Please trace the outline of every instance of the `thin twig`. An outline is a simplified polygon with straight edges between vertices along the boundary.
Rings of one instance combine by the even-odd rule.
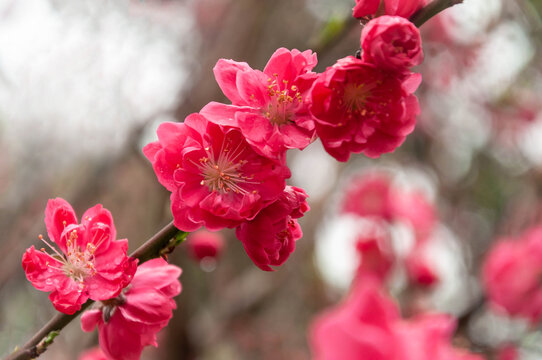
[[[52,318],[21,348],[9,355],[5,360],[29,360],[37,357],[42,353],[46,351],[47,347],[51,344],[54,337],[61,330],[92,304],[94,300],[89,300],[82,305],[81,309],[72,315],[58,313]],[[132,253],[130,256],[139,259],[139,264],[161,255],[161,250],[167,247],[171,247],[170,240],[185,237],[186,233],[179,230],[171,222],[163,228]],[[176,240],[173,242],[178,245],[179,241]]]
[[[431,18],[439,13],[444,10],[455,5],[459,4],[463,2],[463,0],[435,0],[430,3],[421,9],[412,16],[411,15],[410,21],[418,27],[422,25]]]

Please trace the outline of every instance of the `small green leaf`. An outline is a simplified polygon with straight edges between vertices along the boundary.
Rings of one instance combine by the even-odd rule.
[[[55,338],[61,333],[58,331],[50,331],[46,337],[45,336],[44,342],[47,346],[53,343],[54,338]]]
[[[187,238],[188,234],[188,232],[180,231],[175,235],[174,240],[175,241],[174,246],[177,246],[184,242]]]

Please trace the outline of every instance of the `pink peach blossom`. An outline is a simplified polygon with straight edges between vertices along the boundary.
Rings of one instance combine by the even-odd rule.
[[[264,209],[252,220],[241,224],[236,230],[236,236],[242,242],[246,252],[257,266],[266,271],[271,271],[274,269],[269,266],[281,266],[295,249],[295,242],[302,237],[302,231],[296,219],[302,217],[305,212],[310,209],[306,201],[307,195],[302,189],[295,187],[287,186],[279,199]]]
[[[136,269],[136,261],[126,255],[128,244],[126,239],[116,241],[116,230],[110,213],[99,204],[87,210],[83,215],[81,224],[77,224],[77,218],[70,204],[59,197],[48,201],[45,213],[45,224],[51,241],[59,247],[60,251],[55,248],[40,235],[41,239],[54,254],[47,253],[45,247],[39,251],[33,246],[26,250],[21,263],[28,279],[38,290],[51,292],[49,297],[56,309],[61,312],[68,314],[72,314],[80,309],[81,305],[89,298],[93,300],[105,300],[117,296],[130,281]]]
[[[160,125],[157,132],[159,140],[144,147],[143,152],[152,164],[159,181],[171,192],[171,207],[175,226],[184,231],[193,231],[203,226],[213,231],[227,227],[233,228],[245,221],[253,219],[262,208],[275,201],[282,193],[285,186],[285,179],[290,176],[290,171],[282,161],[270,159],[257,154],[247,142],[238,128],[214,124],[198,113],[189,115],[183,123],[175,123],[167,122]]]
[[[200,112],[216,124],[238,127],[248,142],[262,155],[273,158],[279,158],[286,149],[304,148],[314,140],[315,134],[313,121],[308,111],[307,97],[311,86],[317,74],[311,71],[317,62],[316,55],[309,50],[303,52],[279,48],[271,57],[263,71],[254,70],[245,63],[241,63],[230,60],[220,59],[214,68],[215,77],[224,94],[232,101],[232,106],[213,102],[204,107]]]
[[[418,74],[395,74],[353,57],[345,57],[322,73],[314,83],[311,93],[311,105],[309,109],[315,120],[317,133],[326,151],[339,161],[347,161],[352,153],[363,153],[367,156],[375,158],[385,153],[394,151],[414,129],[419,108],[417,99],[413,94],[421,79]]]
[[[172,312],[176,307],[176,303],[172,298],[181,292],[181,285],[178,279],[182,270],[176,266],[167,264],[163,259],[159,258],[149,261],[139,266],[132,282],[119,297],[99,303],[97,308],[86,311],[81,318],[82,329],[87,332],[91,331],[98,326],[100,347],[110,360],[139,360],[143,348],[149,345],[157,346],[156,334],[167,325],[172,316]]]

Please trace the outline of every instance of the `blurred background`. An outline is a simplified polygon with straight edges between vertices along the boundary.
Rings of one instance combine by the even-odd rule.
[[[224,251],[214,264],[194,262],[183,244],[169,259],[183,268],[183,287],[173,319],[159,335],[160,348],[144,350],[143,359],[310,359],[307,332],[314,315],[339,301],[346,292],[359,261],[353,248],[356,237],[363,231],[363,220],[339,212],[350,179],[376,171],[385,173],[397,187],[418,191],[435,211],[437,225],[430,235],[434,242],[424,253],[440,281],[432,286],[414,286],[399,268],[390,288],[406,312],[417,308],[442,310],[460,317],[456,342],[481,353],[505,341],[522,339],[522,355],[527,359],[542,359],[542,350],[533,345],[541,335],[519,320],[494,313],[484,305],[479,270],[487,251],[498,237],[517,235],[528,227],[542,222],[542,62],[542,0],[467,0],[422,26],[426,62],[417,69],[425,79],[417,93],[422,109],[415,131],[397,151],[375,160],[355,154],[347,164],[335,162],[317,141],[303,151],[290,151],[288,162],[293,174],[289,183],[307,190],[311,211],[300,221],[304,234],[288,262],[273,274],[256,269],[231,231],[224,231]],[[99,202],[113,213],[119,237],[129,239],[131,251],[171,220],[168,191],[161,187],[140,148],[155,138],[155,130],[162,121],[181,121],[210,101],[226,101],[213,77],[212,68],[220,57],[245,62],[260,70],[278,47],[316,50],[320,71],[359,49],[360,24],[350,16],[354,0],[83,0],[75,2],[52,0],[0,0],[0,252],[0,357],[24,342],[55,313],[46,294],[35,290],[25,278],[20,262],[23,253],[44,232],[43,213],[48,199],[60,196],[71,202],[78,214]],[[74,320],[41,358],[46,359],[75,359],[82,350],[96,344],[98,336],[81,333],[79,322]],[[389,226],[397,254],[408,253],[416,226],[398,222]]]

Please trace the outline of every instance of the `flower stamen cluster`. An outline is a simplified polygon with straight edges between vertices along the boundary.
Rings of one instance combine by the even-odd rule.
[[[224,146],[227,140],[225,138],[217,159],[214,153],[213,149],[208,147],[204,148],[206,152],[206,156],[199,159],[199,163],[189,160],[200,169],[200,173],[203,178],[199,184],[209,186],[209,191],[214,191],[227,192],[232,191],[238,194],[248,194],[247,190],[243,188],[241,184],[259,184],[253,181],[254,174],[247,176],[243,175],[242,168],[248,161],[243,159],[238,159],[241,154],[240,144],[232,151],[230,151],[230,143]]]

